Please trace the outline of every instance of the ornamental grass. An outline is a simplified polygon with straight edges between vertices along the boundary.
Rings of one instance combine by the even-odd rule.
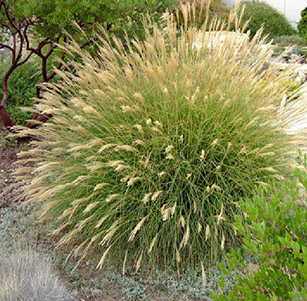
[[[264,66],[271,58],[273,46],[264,43],[260,31],[252,40],[243,36],[239,28],[232,34],[227,35],[228,26],[241,23],[235,12],[231,12],[227,23],[208,16],[201,30],[190,21],[195,15],[195,5],[181,6],[180,12],[166,13],[163,29],[148,19],[144,20],[145,41],[127,39],[123,42],[103,31],[97,37],[97,51],[94,57],[74,45],[68,51],[81,59],[73,63],[74,73],[58,73],[62,79],[61,83],[49,86],[37,108],[43,114],[52,114],[53,118],[36,129],[23,129],[17,136],[33,137],[30,150],[19,153],[20,163],[32,163],[18,170],[18,174],[29,203],[41,203],[40,217],[54,221],[56,225],[53,234],[58,238],[58,246],[70,248],[72,256],[79,256],[79,262],[89,256],[97,259],[97,269],[107,263],[121,264],[125,273],[125,265],[151,269],[169,266],[179,270],[201,266],[203,270],[241,242],[232,218],[239,213],[238,200],[250,196],[255,185],[265,185],[270,179],[281,180],[292,163],[290,159],[294,148],[306,142],[306,137],[286,134],[285,129],[298,113],[306,112],[306,107],[294,105],[302,99],[298,92],[287,97],[292,109],[281,108],[280,103],[287,90],[287,83],[293,71],[291,67],[280,73],[276,64]],[[186,19],[182,27],[177,26],[178,14]],[[203,9],[210,10],[204,1]]]

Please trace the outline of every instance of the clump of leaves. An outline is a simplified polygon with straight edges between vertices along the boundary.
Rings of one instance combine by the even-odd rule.
[[[236,224],[239,234],[243,236],[243,247],[246,252],[259,258],[259,265],[255,271],[245,277],[237,276],[237,283],[228,295],[219,295],[212,294],[216,300],[235,300],[239,298],[250,300],[256,296],[261,300],[305,300],[307,296],[307,242],[306,238],[307,230],[307,163],[305,154],[304,162],[300,162],[303,167],[295,169],[295,177],[300,182],[300,186],[294,181],[286,181],[282,189],[278,189],[274,183],[270,184],[265,191],[262,187],[255,193],[253,198],[246,202],[241,201],[240,206],[246,217],[244,220],[241,215],[236,217]],[[248,266],[242,262],[240,253],[233,252],[229,254],[228,267],[232,270],[245,270]],[[222,269],[227,276],[229,272],[222,265]],[[223,278],[219,285],[224,286]]]
[[[297,113],[306,112],[306,107],[280,111],[280,100],[287,90],[285,84],[293,70],[291,66],[278,76],[278,67],[276,63],[263,71],[263,63],[271,57],[272,46],[264,46],[259,34],[251,41],[238,30],[227,36],[223,22],[211,23],[212,32],[192,26],[178,29],[176,16],[169,14],[166,18],[166,27],[161,30],[153,21],[145,21],[146,41],[127,41],[126,47],[116,38],[104,33],[99,38],[103,44],[97,51],[97,57],[93,58],[75,45],[69,50],[79,55],[83,63],[74,62],[75,74],[61,73],[62,83],[51,85],[38,106],[40,112],[54,115],[52,119],[38,129],[26,129],[16,136],[35,136],[30,150],[19,154],[23,162],[38,163],[19,170],[25,195],[29,197],[28,202],[42,202],[41,216],[54,219],[59,226],[53,233],[60,236],[59,246],[74,245],[71,255],[81,255],[80,262],[86,255],[100,256],[97,267],[102,267],[107,257],[112,261],[123,263],[123,271],[128,262],[139,269],[141,265],[153,268],[157,266],[171,266],[180,270],[213,262],[239,243],[232,217],[239,212],[237,202],[243,197],[250,196],[255,184],[263,185],[272,178],[281,179],[290,164],[289,153],[295,145],[306,142],[306,136],[287,135],[285,129]],[[289,95],[289,101],[296,105],[302,98]],[[184,6],[182,16],[189,18],[188,10]],[[270,85],[263,84],[270,79]]]

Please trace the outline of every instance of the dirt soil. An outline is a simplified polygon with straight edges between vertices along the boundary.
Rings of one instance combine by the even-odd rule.
[[[20,150],[20,146],[18,145],[14,145],[16,146],[0,146],[0,179],[1,179],[0,183],[2,183],[0,189],[3,194],[4,201],[9,205],[11,203],[16,199],[16,191],[13,184],[14,184],[14,180],[12,174],[12,173],[14,169],[14,163],[16,162],[17,158],[17,154]]]

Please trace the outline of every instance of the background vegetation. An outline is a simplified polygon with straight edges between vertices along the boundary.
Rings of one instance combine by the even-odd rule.
[[[2,70],[2,86],[3,96],[0,105],[0,116],[5,127],[11,127],[14,123],[6,107],[14,107],[14,104],[7,104],[9,100],[7,90],[12,91],[7,87],[12,83],[9,79],[21,65],[27,64],[30,57],[36,57],[39,63],[41,76],[39,81],[35,82],[32,74],[33,85],[36,89],[36,95],[37,99],[41,98],[42,92],[42,85],[51,81],[56,75],[54,67],[63,71],[70,68],[63,62],[72,59],[64,48],[73,39],[83,48],[89,47],[92,41],[92,35],[97,28],[103,28],[121,39],[123,43],[126,38],[135,36],[141,39],[144,35],[141,24],[144,17],[147,13],[158,22],[166,8],[172,8],[173,0],[162,1],[158,0],[130,1],[132,0],[119,1],[102,0],[96,1],[54,1],[46,0],[42,1],[32,0],[0,0],[0,21],[2,32],[0,39],[0,49],[5,49],[9,54],[6,65],[6,69]],[[35,111],[32,117],[33,121],[28,123],[28,127],[33,127],[38,123],[52,117],[48,115],[40,116]],[[29,105],[29,98],[18,99],[18,104]],[[80,34],[81,31],[87,34]]]
[[[307,44],[307,6],[301,13],[301,20],[299,21],[298,28],[300,36],[304,39],[306,44]]]
[[[9,80],[9,94],[8,105],[7,109],[15,124],[26,125],[29,119],[32,117],[33,113],[27,112],[21,110],[22,107],[32,108],[35,102],[34,98],[36,97],[36,90],[35,83],[39,83],[41,79],[41,74],[38,61],[31,60],[28,64],[24,65],[17,69],[12,75]],[[0,81],[2,82],[3,77],[7,69],[8,63],[6,60],[4,63],[0,65]],[[1,85],[0,87],[0,95],[3,93]]]
[[[249,23],[246,30],[250,30],[252,38],[261,27],[263,25],[264,28],[263,35],[268,35],[268,39],[273,39],[280,36],[291,35],[295,34],[296,30],[292,27],[286,17],[268,4],[264,2],[257,1],[253,1],[249,2],[242,2],[245,7],[243,18],[245,22],[249,20]]]

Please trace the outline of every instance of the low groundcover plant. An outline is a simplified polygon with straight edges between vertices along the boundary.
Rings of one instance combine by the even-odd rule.
[[[306,300],[307,296],[307,243],[306,239],[307,229],[307,158],[306,154],[301,169],[297,168],[294,173],[301,184],[301,188],[295,181],[286,180],[282,189],[271,183],[266,190],[260,188],[249,201],[239,203],[245,216],[244,220],[241,215],[236,217],[236,224],[239,234],[243,236],[243,248],[245,252],[258,258],[259,263],[252,273],[248,274],[244,277],[238,275],[237,282],[228,295],[218,295],[211,293],[215,300],[255,300]],[[233,251],[229,254],[227,271],[224,264],[220,266],[227,276],[232,270],[247,270],[247,265],[242,261],[240,252]],[[223,288],[227,287],[222,278],[220,284]]]
[[[19,173],[28,202],[42,202],[41,216],[54,219],[58,226],[53,233],[59,236],[59,246],[68,245],[72,250],[71,255],[81,255],[80,261],[87,255],[100,255],[97,267],[102,267],[106,259],[125,265],[133,263],[137,270],[143,265],[151,268],[168,265],[181,270],[187,267],[201,266],[205,277],[205,266],[216,261],[223,253],[238,244],[237,230],[233,223],[233,216],[239,212],[237,203],[242,196],[249,196],[255,184],[265,185],[269,179],[281,179],[291,163],[289,155],[295,145],[305,142],[294,135],[286,135],[284,129],[290,120],[300,109],[281,111],[279,105],[292,69],[287,69],[281,74],[275,64],[264,70],[263,65],[271,57],[272,47],[264,44],[259,34],[251,41],[235,34],[223,37],[222,42],[209,45],[210,33],[228,30],[218,18],[206,23],[201,31],[191,25],[178,28],[175,15],[169,14],[164,17],[165,26],[161,29],[149,20],[144,21],[146,36],[145,42],[126,40],[125,45],[105,32],[99,37],[97,57],[93,58],[75,45],[69,51],[82,59],[82,63],[74,63],[75,73],[59,73],[63,80],[60,84],[50,85],[38,107],[41,113],[53,114],[53,118],[36,129],[25,129],[17,135],[33,137],[31,150],[19,154],[21,162],[36,162],[35,166],[20,169]],[[193,5],[181,8],[186,19],[193,15]],[[300,95],[287,98],[294,104],[300,100]],[[227,24],[237,21],[233,12]],[[198,47],[194,47],[193,42],[198,37]],[[200,39],[204,47],[199,47]]]

